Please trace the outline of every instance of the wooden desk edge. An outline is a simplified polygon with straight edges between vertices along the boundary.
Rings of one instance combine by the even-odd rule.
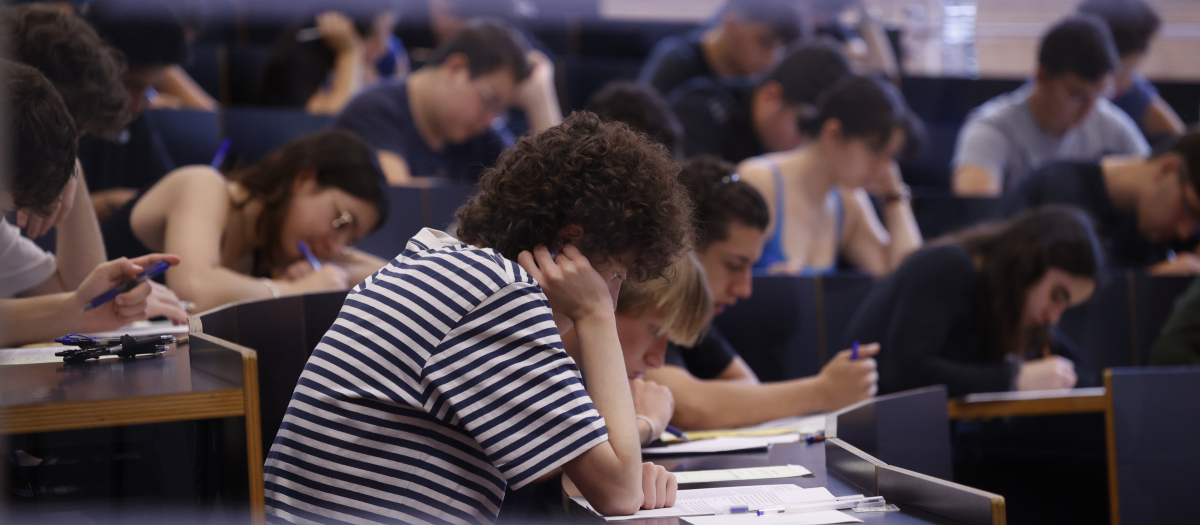
[[[4,422],[2,434],[19,434],[168,422],[244,416],[246,406],[242,389],[236,388],[201,392],[194,392],[105,400],[11,406],[0,409],[0,417]]]
[[[953,420],[987,419],[991,418],[1015,416],[1032,416],[1089,413],[1101,413],[1107,411],[1107,393],[1102,395],[1059,397],[1042,399],[966,402],[959,400],[948,400],[948,416]]]
[[[1113,411],[1113,402],[1112,369],[1105,369],[1104,374],[1105,394],[1104,398],[1105,408],[1105,423],[1107,458],[1109,484],[1110,520],[1112,525],[1120,525],[1119,499],[1115,426],[1115,415]]]

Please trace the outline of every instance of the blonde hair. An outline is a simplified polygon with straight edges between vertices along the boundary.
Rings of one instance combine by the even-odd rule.
[[[704,334],[713,314],[712,295],[709,289],[705,271],[692,251],[678,258],[666,272],[671,278],[658,278],[640,282],[627,282],[622,284],[617,302],[617,314],[637,317],[652,308],[661,310],[663,321],[658,335],[667,335],[670,342],[683,346],[694,346]]]

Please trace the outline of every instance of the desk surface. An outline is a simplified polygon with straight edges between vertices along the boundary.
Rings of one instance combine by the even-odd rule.
[[[114,359],[80,363],[46,363],[0,366],[0,420],[5,434],[89,428],[157,422],[240,416],[245,413],[242,386],[193,369],[187,344],[173,347],[161,355],[140,357],[130,361]]]
[[[694,489],[733,486],[773,484],[793,484],[804,488],[827,487],[836,497],[864,492],[835,475],[829,475],[825,467],[825,444],[788,443],[773,445],[769,452],[761,453],[722,454],[654,460],[673,472],[756,467],[789,464],[799,465],[811,470],[814,475],[794,478],[737,481],[683,485],[682,489]],[[868,524],[908,525],[923,524],[949,525],[955,522],[901,505],[901,511],[878,513],[848,513]],[[596,523],[604,521],[589,511],[571,502],[571,513],[581,521]],[[683,520],[675,518],[653,520],[654,525],[669,525],[682,524]],[[629,523],[645,523],[652,520],[634,520]]]

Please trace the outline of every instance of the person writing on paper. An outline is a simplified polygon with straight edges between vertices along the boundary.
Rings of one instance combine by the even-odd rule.
[[[594,508],[609,516],[674,505],[675,477],[660,466],[642,462],[632,397],[616,327],[613,305],[623,281],[663,277],[673,261],[692,244],[688,198],[676,180],[678,169],[664,147],[620,124],[605,123],[592,113],[576,112],[562,124],[536,135],[525,135],[481,176],[479,191],[457,212],[459,239],[429,228],[416,234],[397,258],[351,291],[337,320],[308,359],[264,468],[268,519],[278,522],[425,522],[492,523],[504,501],[505,492],[566,472]],[[559,333],[576,332],[580,350],[578,363],[564,352]]]
[[[794,150],[749,159],[738,165],[738,173],[763,195],[773,218],[767,230],[768,241],[755,267],[774,273],[813,275],[836,272],[839,257],[844,257],[857,267],[875,276],[885,275],[895,269],[905,257],[921,246],[922,239],[910,205],[911,194],[894,161],[909,139],[914,124],[901,94],[892,85],[868,77],[850,76],[820,94],[813,114],[800,119],[800,128],[814,139]],[[875,209],[867,192],[878,194],[882,201],[882,221]]]
[[[1082,303],[1093,295],[1102,260],[1099,243],[1086,214],[1077,208],[1051,205],[1024,212],[1005,222],[981,226],[951,236],[912,255],[895,273],[873,288],[848,325],[845,339],[879,341],[884,349],[878,356],[880,394],[884,394],[944,383],[951,397],[981,392],[1072,388],[1078,382],[1069,342],[1051,331],[1066,310]]]
[[[876,389],[875,355],[879,345],[866,344],[859,347],[859,359],[851,360],[851,350],[842,351],[827,363],[817,376],[773,383],[760,383],[753,372],[715,327],[709,327],[704,337],[691,346],[668,345],[662,368],[645,370],[645,379],[669,388],[676,402],[671,424],[685,430],[699,430],[748,426],[786,417],[838,409],[873,396]],[[733,166],[714,157],[702,156],[684,162],[680,177],[695,205],[702,241],[698,256],[706,275],[715,314],[752,294],[752,268],[762,251],[770,215],[762,196],[734,173]]]
[[[48,341],[71,332],[92,332],[114,330],[134,321],[165,315],[175,323],[185,323],[187,316],[174,294],[166,288],[146,282],[100,307],[82,312],[90,300],[131,279],[152,263],[163,260],[177,265],[178,256],[154,254],[132,260],[122,258],[107,263],[83,185],[79,180],[75,155],[77,130],[63,100],[53,85],[36,68],[0,59],[0,73],[6,80],[4,107],[8,108],[8,128],[5,134],[10,140],[11,168],[0,196],[0,214],[18,212],[34,228],[58,228],[57,257],[42,250],[14,226],[0,216],[0,347]]]
[[[184,262],[166,272],[166,284],[182,298],[204,310],[232,302],[324,291],[345,290],[383,266],[385,261],[348,247],[383,221],[387,208],[380,172],[366,143],[345,130],[328,130],[296,138],[252,166],[223,175],[207,165],[178,168],[119,210],[101,225],[109,254],[132,257],[159,250],[180,254]],[[320,260],[332,262],[315,271],[301,251],[297,241],[304,241]]]

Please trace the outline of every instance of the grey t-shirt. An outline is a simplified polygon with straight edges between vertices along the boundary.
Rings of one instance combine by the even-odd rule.
[[[1016,90],[993,99],[971,112],[959,135],[952,164],[954,169],[967,164],[973,164],[986,168],[1000,178],[1004,193],[1010,193],[1034,170],[1047,162],[1056,160],[1095,161],[1105,154],[1134,154],[1149,156],[1150,148],[1137,126],[1125,113],[1105,98],[1098,99],[1093,109],[1079,125],[1058,136],[1045,132],[1036,121],[1027,100],[1034,87],[1031,82]]]
[[[5,299],[12,298],[25,291],[44,282],[57,271],[55,256],[42,250],[31,240],[21,235],[19,228],[0,216],[0,298]]]

